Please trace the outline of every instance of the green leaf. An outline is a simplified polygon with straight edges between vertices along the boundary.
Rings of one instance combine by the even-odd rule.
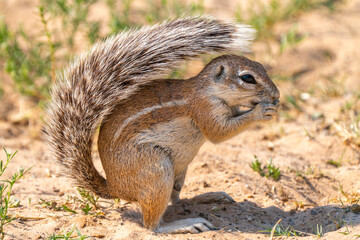
[[[65,205],[62,205],[62,208],[66,211],[76,214],[77,214],[77,212],[69,208]]]

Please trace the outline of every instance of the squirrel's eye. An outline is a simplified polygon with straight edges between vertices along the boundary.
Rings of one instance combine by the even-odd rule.
[[[249,74],[245,74],[245,75],[240,76],[241,80],[247,83],[252,84],[256,84],[256,82],[253,76]]]

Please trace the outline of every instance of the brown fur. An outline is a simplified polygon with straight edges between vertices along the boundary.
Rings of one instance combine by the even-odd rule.
[[[217,58],[207,65],[198,76],[185,80],[159,80],[151,85],[142,87],[130,100],[116,106],[113,112],[101,126],[98,145],[100,155],[108,181],[108,192],[115,197],[139,202],[143,212],[145,226],[153,228],[157,227],[171,195],[176,199],[181,189],[188,165],[206,139],[215,142],[220,142],[237,134],[249,124],[257,121],[270,119],[264,112],[269,111],[271,118],[276,112],[277,106],[271,104],[279,98],[279,92],[260,64],[239,56],[230,55]],[[245,89],[238,85],[237,69],[246,70],[257,74],[257,84],[253,90]],[[251,111],[237,117],[233,116],[230,105],[251,105],[254,101],[256,105]],[[221,79],[214,79],[214,71],[218,65],[222,65],[226,71]],[[235,89],[231,89],[230,85],[234,85]],[[249,96],[244,101],[243,96]],[[122,133],[117,132],[120,128]]]

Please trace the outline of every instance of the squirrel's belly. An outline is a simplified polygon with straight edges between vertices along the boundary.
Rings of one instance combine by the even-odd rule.
[[[193,124],[191,119],[188,117],[180,117],[172,120],[168,122],[164,122],[157,124],[149,129],[145,129],[138,134],[136,138],[136,142],[140,144],[148,144],[160,146],[166,149],[170,150],[175,169],[175,174],[178,174],[184,170],[193,159],[201,146],[205,141],[205,137],[197,126]]]

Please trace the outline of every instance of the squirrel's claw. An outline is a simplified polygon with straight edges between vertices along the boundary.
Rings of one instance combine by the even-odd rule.
[[[217,228],[213,226],[210,222],[203,218],[187,218],[189,219],[185,219],[179,220],[169,223],[164,224],[158,227],[155,231],[155,232],[162,233],[197,233],[214,230],[217,230]]]

